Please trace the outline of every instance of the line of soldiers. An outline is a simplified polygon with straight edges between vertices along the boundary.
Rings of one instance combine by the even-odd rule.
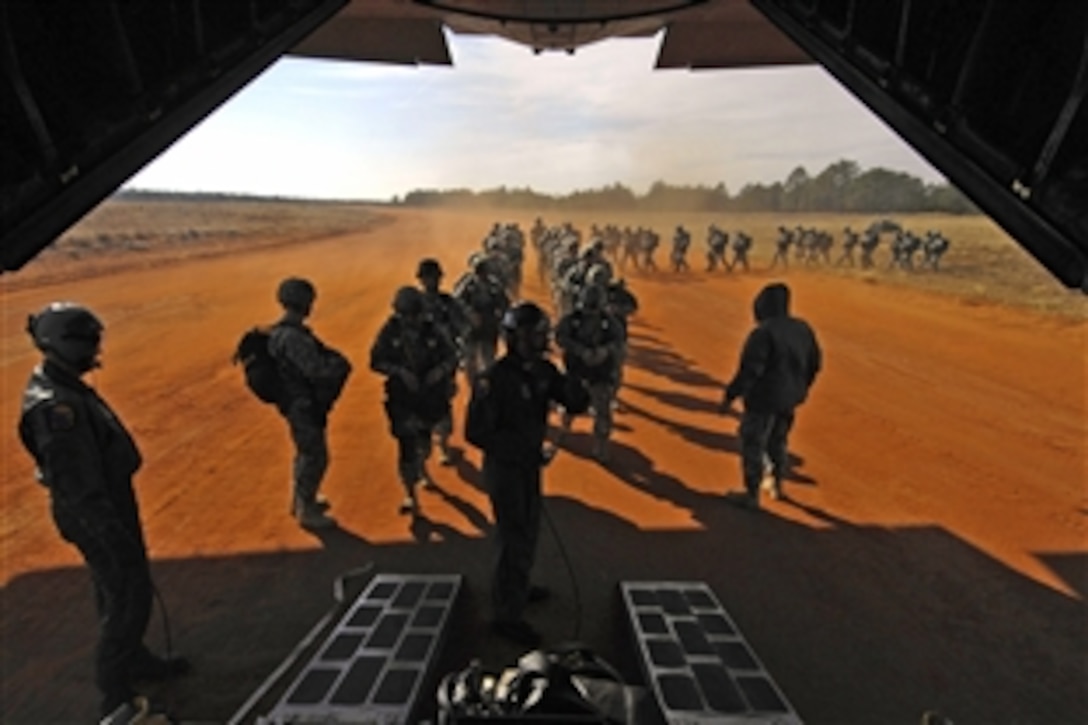
[[[706,243],[707,271],[713,271],[719,267],[730,273],[739,266],[743,267],[745,271],[751,271],[748,257],[753,241],[751,236],[742,231],[738,231],[734,233],[731,240],[729,234],[715,225],[709,225]],[[725,259],[729,249],[734,254],[731,260]]]
[[[627,329],[629,317],[638,309],[637,299],[622,279],[615,279],[612,263],[607,259],[607,245],[599,234],[593,235],[584,247],[580,247],[580,235],[567,223],[534,236],[540,267],[547,272],[545,278],[550,288],[558,320],[554,338],[562,353],[564,366],[568,373],[584,384],[590,393],[590,409],[593,419],[593,456],[603,462],[609,459],[608,445],[613,425],[613,414],[627,353]],[[560,439],[571,429],[572,417],[565,411],[561,419]]]
[[[926,268],[938,272],[941,259],[951,246],[949,241],[939,230],[927,230],[923,237],[901,228],[897,223],[886,221],[876,222],[860,233],[847,226],[843,230],[840,256],[832,264],[831,255],[835,237],[828,231],[798,226],[792,229],[779,226],[771,268],[788,267],[791,247],[796,261],[808,266],[823,264],[871,269],[876,267],[874,254],[881,244],[883,233],[893,234],[889,246],[891,253],[888,269],[897,268],[909,271]],[[916,268],[914,258],[919,251],[923,255],[920,263]]]

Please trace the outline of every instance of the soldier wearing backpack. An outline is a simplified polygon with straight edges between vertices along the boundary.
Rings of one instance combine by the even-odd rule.
[[[495,360],[499,335],[499,323],[511,302],[501,283],[494,275],[491,261],[479,252],[470,257],[470,271],[463,276],[454,287],[453,295],[462,305],[466,313],[468,324],[463,340],[464,368],[470,387],[481,372],[489,367]]]
[[[440,289],[440,285],[443,273],[440,263],[435,258],[425,258],[418,264],[417,277],[423,292],[424,316],[432,322],[439,331],[447,337],[450,345],[456,352],[459,361],[463,355],[463,340],[468,324],[467,318],[463,307],[451,294]],[[452,461],[449,439],[453,429],[452,415],[448,411],[436,425],[434,431],[439,438],[440,461],[441,465],[450,465]],[[447,392],[448,398],[452,401],[457,392],[456,373],[458,365],[451,370]]]
[[[304,322],[311,312],[316,296],[314,286],[308,280],[293,277],[282,280],[277,292],[277,299],[284,309],[284,315],[271,329],[268,348],[278,367],[282,383],[282,390],[276,405],[287,421],[296,450],[293,466],[293,489],[292,512],[302,526],[309,528],[327,528],[335,525],[335,520],[326,514],[329,504],[318,492],[329,462],[326,433],[328,415],[351,371],[351,364],[342,354],[324,345]]]

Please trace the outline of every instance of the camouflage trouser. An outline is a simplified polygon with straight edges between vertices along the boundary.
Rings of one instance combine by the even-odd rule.
[[[628,343],[626,338],[617,345],[615,357],[615,366],[613,375],[614,383],[612,391],[612,397],[615,398],[622,386],[624,366],[628,352]]]
[[[429,432],[424,429],[416,433],[397,436],[398,448],[398,475],[408,494],[411,494],[415,486],[422,478],[424,461],[430,450],[430,439]]]
[[[590,407],[593,413],[593,435],[598,439],[607,439],[610,435],[613,425],[612,403],[615,393],[615,388],[611,381],[604,381],[593,383],[587,383],[590,400]],[[564,410],[562,417],[562,426],[563,430],[569,430],[573,421],[573,416]]]
[[[452,407],[438,421],[433,428],[433,433],[437,435],[441,441],[447,441],[453,430]],[[455,378],[451,378],[449,382],[449,387],[448,396],[451,402],[456,395],[457,391],[457,384]]]
[[[607,439],[611,432],[613,424],[612,403],[614,395],[614,386],[609,382],[602,382],[589,384],[590,404],[594,411],[593,435],[599,439]]]
[[[434,426],[430,425],[408,408],[392,405],[386,400],[385,407],[390,426],[390,431],[398,443],[397,473],[408,494],[412,495],[415,485],[422,479],[424,461],[429,454],[431,445],[431,432]]]
[[[295,499],[305,504],[311,504],[315,501],[320,485],[329,463],[325,423],[315,412],[310,401],[301,400],[292,405],[286,415],[295,449],[293,465],[293,487]]]
[[[765,470],[765,458],[771,461],[773,476],[780,482],[787,469],[788,435],[794,421],[794,414],[792,410],[774,413],[744,410],[740,426],[740,436],[742,467],[745,488],[750,496],[757,497]]]

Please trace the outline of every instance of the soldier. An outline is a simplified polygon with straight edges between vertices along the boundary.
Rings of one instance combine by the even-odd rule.
[[[459,302],[448,293],[441,291],[439,287],[443,273],[440,263],[436,259],[428,258],[420,262],[417,272],[417,277],[423,290],[424,315],[446,338],[460,360],[463,353],[463,339],[467,326],[467,321],[464,311]],[[439,463],[447,466],[452,462],[449,438],[452,432],[452,415],[448,412],[436,425],[434,432],[438,435],[440,454]],[[450,375],[448,389],[448,397],[452,401],[457,391],[455,366]]]
[[[607,292],[602,286],[594,285],[585,288],[576,309],[559,320],[556,331],[556,342],[563,351],[564,366],[569,374],[581,382],[589,391],[594,419],[593,431],[594,439],[593,457],[603,462],[608,460],[608,441],[612,426],[612,402],[616,384],[617,358],[624,339],[622,327],[606,310]],[[570,429],[574,412],[565,409],[562,418],[562,431],[566,434]]]
[[[776,240],[776,250],[772,260],[771,269],[776,268],[780,260],[784,267],[788,269],[789,263],[788,257],[790,245],[794,243],[793,235],[790,230],[783,226],[778,226],[779,235]]]
[[[871,225],[864,233],[860,243],[861,254],[860,265],[862,269],[871,269],[875,264],[873,257],[874,252],[880,244],[880,233]]]
[[[99,618],[99,637],[95,655],[95,682],[101,694],[101,715],[109,715],[138,699],[132,683],[164,680],[187,672],[190,664],[182,657],[165,659],[152,654],[143,643],[151,612],[153,586],[132,478],[142,463],[140,451],[118,416],[81,377],[98,366],[103,325],[89,309],[73,303],[56,301],[28,319],[27,331],[45,359],[33,370],[24,393],[18,432],[22,443],[35,461],[37,478],[50,492],[52,517],[60,535],[79,550],[92,575]]]
[[[848,263],[850,267],[855,267],[854,250],[860,242],[860,238],[857,232],[853,231],[850,226],[846,226],[843,231],[843,250],[842,254],[836,262],[835,266],[840,266],[845,263]]]
[[[678,225],[675,230],[670,258],[674,272],[686,271],[690,269],[686,257],[691,241],[691,234],[682,225]]]
[[[306,279],[291,277],[282,281],[278,288],[277,298],[284,310],[284,315],[272,328],[268,344],[269,352],[276,361],[284,387],[283,397],[277,402],[278,409],[286,419],[295,448],[292,482],[293,493],[291,510],[301,526],[308,528],[327,528],[336,525],[335,520],[326,513],[330,505],[318,492],[329,462],[326,431],[328,416],[351,371],[351,365],[341,353],[324,345],[304,322],[311,313],[317,295],[313,284]]]
[[[549,321],[546,313],[533,302],[522,302],[507,311],[501,323],[507,353],[477,379],[467,411],[465,429],[467,441],[483,450],[482,475],[493,507],[497,553],[492,589],[494,616],[492,627],[497,634],[530,648],[539,644],[539,634],[522,618],[527,603],[547,598],[547,589],[529,584],[534,562],[542,509],[541,488],[541,467],[547,463],[549,453],[543,448],[550,405],[556,402],[575,414],[585,411],[589,395],[574,378],[563,374],[546,357],[549,339]]]
[[[923,255],[922,268],[928,267],[934,271],[939,271],[939,265],[941,257],[946,253],[951,243],[938,231],[928,230],[923,245]]]
[[[745,492],[727,492],[726,501],[754,511],[760,509],[759,490],[765,472],[765,461],[770,459],[772,479],[771,497],[778,500],[782,495],[781,483],[787,467],[788,435],[794,421],[795,408],[803,402],[821,366],[821,352],[811,327],[804,321],[789,314],[790,290],[784,283],[773,283],[764,287],[756,297],[753,307],[757,325],[745,342],[737,372],[726,387],[720,410],[724,413],[730,411],[734,399],[743,398],[744,406],[740,427],[742,467]]]
[[[405,497],[400,507],[400,513],[415,513],[418,506],[415,488],[422,481],[424,487],[430,487],[431,482],[424,469],[424,463],[430,452],[432,432],[439,422],[450,415],[449,382],[457,367],[457,354],[447,335],[425,316],[424,294],[415,288],[406,286],[398,289],[393,299],[393,314],[383,325],[371,349],[370,368],[385,376],[385,408],[391,432],[398,442],[398,473],[405,490]]]
[[[713,224],[708,227],[707,248],[707,271],[713,271],[720,265],[723,269],[727,268],[727,263],[725,257],[726,250],[728,242],[728,234]]]
[[[470,260],[471,270],[456,284],[453,294],[465,310],[468,323],[463,340],[464,367],[470,386],[480,372],[490,366],[495,358],[499,332],[499,323],[510,301],[502,285],[491,273],[489,262],[482,254],[476,252]]]
[[[629,319],[638,309],[638,302],[637,298],[626,285],[624,278],[614,282],[610,282],[607,288],[607,295],[606,310],[619,324],[621,342],[617,345],[615,365],[613,399],[615,400],[622,385],[624,367],[628,352],[628,333]]]
[[[727,270],[731,272],[739,265],[743,266],[745,272],[750,271],[748,256],[752,243],[751,237],[743,232],[734,233],[732,246],[733,254],[733,258],[727,266]]]

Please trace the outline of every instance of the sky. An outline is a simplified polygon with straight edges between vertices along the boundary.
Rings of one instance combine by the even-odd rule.
[[[928,183],[944,183],[944,178],[818,65],[718,70],[653,70],[661,35],[651,39],[611,39],[580,48],[576,53],[534,53],[528,48],[500,38],[446,34],[454,66],[409,66],[283,57],[130,180],[125,188],[173,191],[201,191],[324,199],[388,200],[416,189],[466,189],[526,188],[555,195],[620,183],[641,195],[657,180],[674,185],[724,185],[734,195],[746,184],[782,181],[799,165],[813,175],[842,158],[858,162],[862,169],[881,167],[906,172]]]

